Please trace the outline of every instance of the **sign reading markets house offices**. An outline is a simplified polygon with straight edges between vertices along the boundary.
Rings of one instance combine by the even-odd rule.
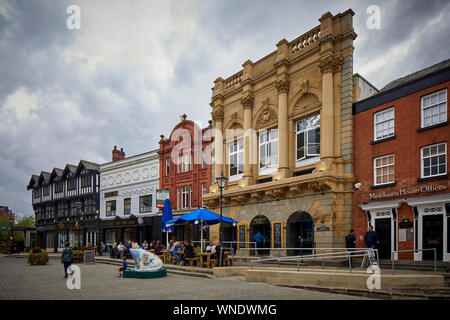
[[[438,191],[442,191],[447,189],[447,186],[441,185],[435,186],[437,185],[424,185],[422,186],[409,189],[407,188],[403,188],[397,191],[390,192],[372,193],[369,194],[370,199],[374,200],[375,199],[381,199],[394,197],[405,196],[414,195],[414,194],[431,192]]]
[[[170,199],[169,196],[169,190],[165,190],[157,189],[156,192],[156,207],[159,208],[164,208],[164,203],[166,199]]]

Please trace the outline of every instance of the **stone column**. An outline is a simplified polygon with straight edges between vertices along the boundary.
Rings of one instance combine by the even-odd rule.
[[[253,102],[254,100],[252,95],[249,94],[240,100],[243,106],[244,112],[244,168],[243,181],[244,187],[253,183],[252,165],[251,161],[256,156],[249,154],[252,152],[251,147],[252,131],[251,133],[252,125],[252,114]]]
[[[215,124],[214,138],[215,154],[214,156],[215,160],[214,173],[215,177],[221,176],[220,175],[224,168],[223,164],[224,162],[223,149],[223,121],[224,117],[223,106],[218,106],[213,109],[212,118]]]
[[[276,87],[278,91],[278,157],[279,179],[287,178],[289,175],[289,167],[288,148],[289,144],[288,129],[288,100],[289,80],[286,78],[277,81]]]
[[[331,170],[334,156],[334,109],[333,86],[333,73],[336,63],[336,58],[329,56],[321,60],[320,67],[322,74],[322,94],[321,125],[320,140],[321,158],[322,162],[321,167],[326,170]],[[325,162],[326,168],[322,167]]]

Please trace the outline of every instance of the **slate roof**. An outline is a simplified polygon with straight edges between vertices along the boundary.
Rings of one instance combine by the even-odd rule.
[[[413,82],[431,74],[439,72],[446,69],[450,69],[450,59],[448,59],[433,65],[427,68],[423,69],[401,78],[399,78],[391,82],[381,89],[379,93],[381,93],[404,85]]]

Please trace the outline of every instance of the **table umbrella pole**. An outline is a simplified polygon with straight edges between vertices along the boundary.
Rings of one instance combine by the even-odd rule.
[[[200,222],[201,230],[201,253],[203,253],[203,221]]]

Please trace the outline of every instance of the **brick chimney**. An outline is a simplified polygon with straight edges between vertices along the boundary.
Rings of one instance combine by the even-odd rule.
[[[112,151],[112,161],[114,162],[118,160],[124,159],[125,157],[125,152],[124,152],[122,147],[119,152],[119,149],[118,151],[116,146],[114,146],[114,149]]]

